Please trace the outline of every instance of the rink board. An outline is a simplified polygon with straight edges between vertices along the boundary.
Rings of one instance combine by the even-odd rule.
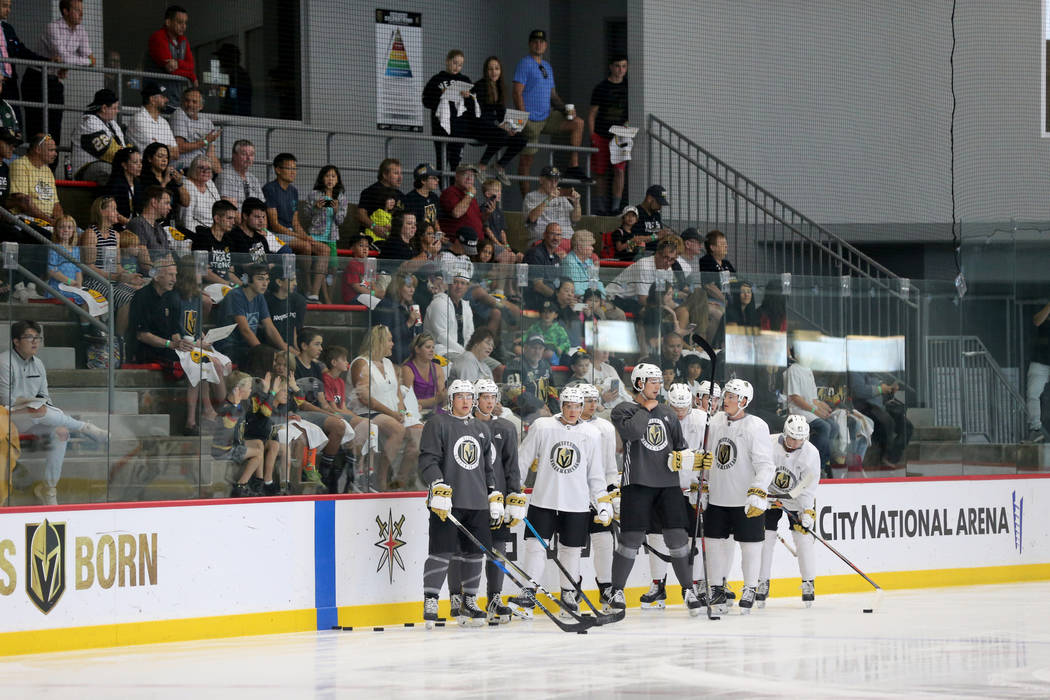
[[[427,549],[427,513],[420,493],[358,496],[115,504],[5,509],[0,515],[0,655],[253,634],[418,622],[421,616],[422,571]],[[1031,476],[828,481],[819,488],[817,529],[825,539],[886,589],[931,587],[1050,579],[1050,477]],[[817,594],[871,590],[870,585],[817,542]],[[771,595],[798,595],[797,561],[778,543],[774,559]],[[629,579],[628,602],[636,602],[651,578],[646,555],[641,554]],[[586,589],[594,587],[591,553],[585,549],[581,567]],[[543,581],[553,591],[560,584],[551,564]],[[524,545],[519,528],[509,555],[516,560]],[[669,586],[669,603],[681,601],[675,586]],[[731,580],[740,578],[738,557]],[[785,521],[781,533],[791,542]],[[504,593],[517,590],[508,581]]]

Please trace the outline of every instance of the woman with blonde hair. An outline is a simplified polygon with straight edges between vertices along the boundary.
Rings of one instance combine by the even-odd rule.
[[[183,189],[189,194],[189,203],[179,211],[179,223],[184,230],[190,233],[195,232],[198,227],[211,227],[213,222],[212,213],[212,206],[221,198],[214,182],[211,161],[205,156],[197,156],[191,162],[187,172],[187,176],[183,181]]]
[[[377,325],[369,330],[361,344],[358,355],[350,364],[350,379],[347,393],[351,410],[374,423],[378,428],[382,444],[379,466],[377,470],[377,488],[381,491],[412,487],[419,453],[419,441],[422,428],[414,398],[408,404],[400,387],[399,375],[390,359],[393,348],[393,340],[389,327]],[[403,445],[405,449],[399,474],[388,483],[392,466]],[[409,412],[410,404],[415,406],[416,414]]]
[[[92,226],[85,230],[81,238],[82,261],[97,273],[109,280],[112,285],[111,309],[116,308],[115,325],[117,334],[123,336],[128,323],[129,305],[135,292],[147,284],[148,280],[141,275],[127,271],[122,265],[118,232],[114,229],[120,217],[115,200],[110,195],[96,198],[91,207]],[[83,285],[109,297],[109,285],[102,283],[92,276],[87,276]],[[111,255],[112,265],[107,260]]]

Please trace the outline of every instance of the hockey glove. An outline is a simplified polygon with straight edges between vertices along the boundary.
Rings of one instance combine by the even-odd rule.
[[[431,510],[444,522],[452,507],[452,487],[440,480],[431,484],[427,500],[427,506]]]
[[[512,492],[505,497],[505,511],[504,522],[510,527],[514,527],[521,523],[526,513],[526,508],[527,502],[524,494]]]
[[[768,506],[766,493],[762,489],[756,488],[750,488],[747,493],[746,508],[746,516],[750,518],[757,517],[763,514],[767,510]]]
[[[679,472],[684,467],[692,469],[694,462],[694,453],[690,450],[683,450],[681,451],[673,451],[668,455],[667,466],[672,472]]]
[[[607,487],[608,493],[607,499],[608,498],[613,510],[613,520],[620,521],[621,505],[621,492],[619,487],[615,484],[611,484]]]
[[[607,526],[610,522],[602,522],[601,519],[603,511],[602,507],[607,505],[610,519],[618,519],[619,502],[620,496],[619,489],[610,485],[606,494],[597,498],[597,509],[598,513],[594,518],[594,522]]]
[[[693,469],[697,471],[710,469],[713,463],[713,453],[698,451],[694,453],[694,464]]]
[[[613,516],[613,508],[610,502],[604,496],[598,500],[597,507],[597,513],[593,519],[597,523],[603,526],[608,526],[612,522]]]
[[[504,502],[504,498],[502,493],[498,491],[491,491],[488,499],[489,503],[490,523],[490,529],[497,529],[502,526],[505,514]]]
[[[694,481],[690,483],[688,495],[688,501],[692,507],[696,508],[699,502],[700,490],[701,487],[699,481]]]
[[[701,486],[700,499],[700,510],[706,511],[708,507],[709,501],[709,492],[708,483],[704,481]]]
[[[795,520],[794,529],[802,533],[807,534],[812,528],[815,522],[815,511],[806,509],[808,510],[803,511],[799,519]]]

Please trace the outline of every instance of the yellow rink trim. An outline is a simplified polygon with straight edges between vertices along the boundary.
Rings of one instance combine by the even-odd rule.
[[[300,610],[164,620],[92,626],[0,633],[0,656],[52,652],[95,648],[234,637],[275,633],[314,631],[317,626],[317,614],[314,608]]]

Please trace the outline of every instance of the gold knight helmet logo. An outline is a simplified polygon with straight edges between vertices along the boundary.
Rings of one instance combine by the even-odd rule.
[[[783,491],[787,491],[791,486],[792,477],[790,473],[785,471],[777,471],[772,482],[777,488]]]
[[[561,441],[553,446],[550,453],[550,462],[552,469],[559,473],[571,473],[579,466],[581,459],[580,453],[578,449],[573,443],[566,441]]]
[[[65,565],[66,523],[52,523],[45,519],[43,523],[26,523],[26,589],[28,597],[42,613],[47,614],[54,608],[65,590]]]

